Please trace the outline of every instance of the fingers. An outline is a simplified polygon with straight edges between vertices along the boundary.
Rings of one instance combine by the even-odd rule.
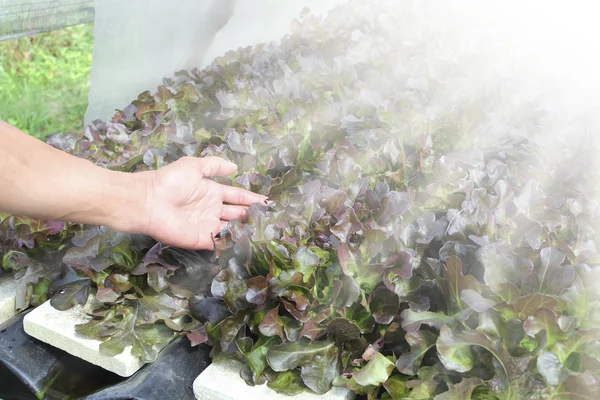
[[[221,210],[221,214],[220,219],[224,221],[229,221],[234,219],[238,219],[245,220],[247,216],[246,207],[242,206],[223,205]]]
[[[255,203],[261,203],[265,205],[267,200],[267,196],[260,195],[244,189],[235,187],[222,185],[221,187],[222,193],[222,201],[234,205],[245,206],[249,206]]]
[[[211,157],[197,158],[193,158],[200,171],[203,175],[208,177],[223,176],[229,176],[237,171],[237,165],[220,157],[216,157],[210,156]]]

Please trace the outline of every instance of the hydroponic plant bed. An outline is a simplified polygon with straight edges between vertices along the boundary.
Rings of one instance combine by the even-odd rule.
[[[35,306],[49,298],[58,310],[83,303],[91,292],[101,304],[91,321],[76,328],[83,335],[102,339],[103,354],[119,354],[127,346],[149,363],[157,358],[152,346],[186,335],[192,347],[207,342],[212,348],[212,358],[234,357],[242,362],[240,376],[250,385],[265,383],[283,396],[308,391],[321,394],[341,385],[368,399],[596,399],[600,394],[598,226],[597,173],[593,168],[593,145],[549,155],[533,138],[543,135],[547,115],[533,102],[523,107],[500,90],[476,89],[460,65],[425,35],[402,36],[415,26],[394,1],[379,1],[380,9],[357,1],[335,10],[325,21],[306,15],[281,42],[231,51],[203,70],[183,71],[153,92],[144,92],[110,121],[97,121],[82,134],[52,135],[49,144],[108,168],[132,172],[157,169],[184,156],[221,156],[238,164],[240,173],[220,181],[268,195],[274,204],[251,206],[246,223],[234,220],[215,242],[215,254],[168,248],[148,238],[117,233],[100,227],[42,222],[3,215],[0,230],[4,269],[14,275],[19,288],[18,307]],[[67,270],[78,274],[71,283],[51,284]]]
[[[170,397],[185,400],[195,400],[191,387],[192,382],[210,363],[209,353],[210,349],[204,345],[192,350],[186,338],[179,338],[165,348],[157,361],[142,368],[135,376],[125,379],[47,344],[32,338],[24,332],[22,316],[6,330],[0,331],[0,398],[7,400],[48,399],[120,400],[158,400]]]

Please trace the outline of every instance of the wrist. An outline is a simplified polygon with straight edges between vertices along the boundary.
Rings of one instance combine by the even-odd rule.
[[[81,165],[79,176],[84,177],[85,181],[69,199],[67,212],[60,215],[59,219],[72,222],[94,225],[101,225],[125,233],[144,233],[149,220],[146,211],[148,187],[148,178],[146,173],[129,173],[109,170],[97,166],[87,161],[82,160],[85,164]]]
[[[103,203],[101,215],[102,222],[98,225],[103,225],[115,230],[126,233],[137,233],[146,234],[150,219],[147,210],[149,187],[149,174],[144,172],[140,173],[131,173],[112,171],[106,170],[107,174],[107,181],[110,187],[101,198]]]

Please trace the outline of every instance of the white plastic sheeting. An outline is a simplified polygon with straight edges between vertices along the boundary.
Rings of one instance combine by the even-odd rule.
[[[89,106],[85,116],[86,125],[96,119],[105,120],[136,98],[139,93],[156,88],[165,77],[170,77],[179,70],[205,67],[216,57],[232,49],[277,40],[289,32],[293,20],[299,17],[304,7],[309,7],[313,13],[323,14],[345,0],[180,0],[169,2],[162,0],[95,0],[95,24],[94,31],[95,41],[89,98]]]

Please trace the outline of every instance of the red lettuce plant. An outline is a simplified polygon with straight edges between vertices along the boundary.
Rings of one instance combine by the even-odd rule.
[[[425,38],[408,42],[392,25],[410,21],[407,16],[391,22],[360,1],[339,8],[323,21],[307,14],[281,42],[231,51],[201,71],[183,71],[163,83],[155,93],[145,92],[108,122],[96,121],[81,135],[53,135],[49,144],[108,168],[134,172],[159,168],[186,155],[223,157],[239,165],[239,174],[221,181],[267,195],[275,203],[250,207],[247,223],[232,221],[215,242],[215,252],[194,252],[168,248],[145,237],[121,234],[96,226],[61,225],[4,216],[0,228],[4,269],[12,272],[20,284],[19,306],[41,303],[49,289],[54,307],[65,309],[86,301],[90,291],[99,302],[92,321],[77,328],[82,334],[103,339],[102,352],[116,355],[132,344],[134,354],[153,362],[161,345],[178,335],[187,335],[193,345],[210,343],[215,357],[230,356],[242,361],[241,376],[251,385],[264,383],[286,395],[308,390],[325,394],[333,385],[344,386],[371,399],[594,399],[600,397],[600,272],[597,254],[599,210],[595,188],[596,172],[585,167],[594,151],[588,147],[561,159],[548,159],[527,134],[543,125],[543,113],[511,105],[507,99],[485,92],[476,97],[460,90],[461,69]],[[396,2],[380,1],[386,13],[398,13]],[[58,253],[62,262],[44,263]]]

